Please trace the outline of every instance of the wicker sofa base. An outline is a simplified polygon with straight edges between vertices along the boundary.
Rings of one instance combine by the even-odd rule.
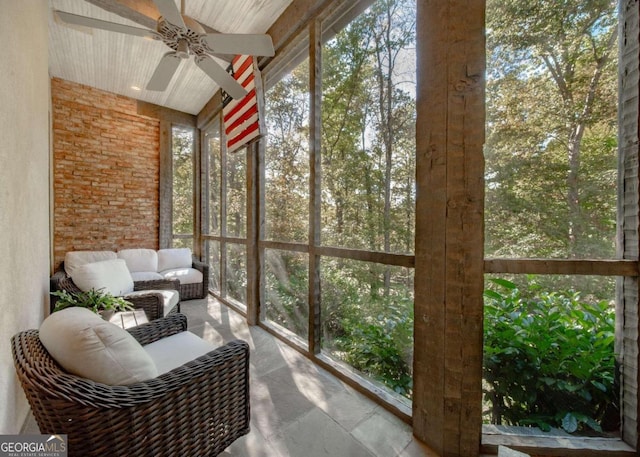
[[[207,273],[207,280],[202,283],[188,284],[181,284],[179,287],[180,297],[181,301],[187,300],[198,299],[206,298],[208,291],[208,270]]]
[[[149,294],[138,295],[128,299],[134,306],[134,308],[144,310],[149,320],[154,320],[164,316],[163,296],[156,290],[179,290],[180,285],[178,279],[164,279],[160,280],[138,281],[134,282],[134,291],[139,291],[148,290]],[[50,279],[50,292],[63,290],[73,294],[81,291],[71,278],[64,271],[64,261]],[[57,300],[55,296],[51,296],[50,307],[50,312],[53,312]],[[180,300],[176,306],[171,309],[168,314],[180,312]]]

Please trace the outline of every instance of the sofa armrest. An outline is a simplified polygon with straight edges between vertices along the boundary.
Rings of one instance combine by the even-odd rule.
[[[58,268],[50,278],[50,292],[60,291],[64,291],[73,294],[82,292],[66,273],[64,269],[64,262],[62,262]],[[50,313],[54,310],[58,297],[50,294]]]
[[[193,262],[192,267],[200,271],[203,275],[203,287],[202,292],[205,297],[208,293],[209,287],[208,288],[209,282],[209,270],[210,266],[208,264],[201,261],[193,257]]]
[[[193,256],[192,268],[194,268],[198,270],[204,274],[206,270],[208,273],[209,265],[201,261],[194,257]]]
[[[55,291],[60,290],[59,285],[60,285],[60,281],[64,279],[66,276],[66,274],[62,266],[56,270],[50,278],[50,291]]]
[[[160,292],[148,291],[150,292],[133,296],[123,296],[123,298],[131,303],[135,309],[142,309],[147,317],[149,321],[155,320],[164,316],[164,298]]]
[[[168,316],[154,320],[136,327],[130,328],[126,330],[142,345],[146,345],[158,340],[187,330],[187,317],[183,314],[175,313]]]

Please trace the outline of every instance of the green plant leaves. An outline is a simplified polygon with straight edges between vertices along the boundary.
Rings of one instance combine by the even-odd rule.
[[[514,425],[536,425],[544,430],[550,427],[560,427],[571,434],[586,428],[597,430],[606,410],[617,403],[614,388],[614,333],[615,311],[607,302],[586,303],[574,292],[546,292],[534,283],[522,292],[512,282],[500,279],[491,279],[499,291],[490,289],[485,291],[484,362],[485,399],[492,422]]]
[[[116,297],[102,289],[92,289],[85,292],[70,293],[65,290],[51,292],[51,295],[58,297],[54,310],[54,312],[70,307],[82,307],[87,308],[96,313],[103,310],[124,311],[133,310],[133,304],[121,297]]]

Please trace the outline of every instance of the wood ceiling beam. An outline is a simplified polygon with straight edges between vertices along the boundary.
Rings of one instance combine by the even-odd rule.
[[[331,0],[293,0],[292,2],[269,29],[267,33],[272,37],[273,42],[276,52],[293,36],[301,29],[307,26],[310,21],[317,16],[318,13],[322,8],[331,3]]]

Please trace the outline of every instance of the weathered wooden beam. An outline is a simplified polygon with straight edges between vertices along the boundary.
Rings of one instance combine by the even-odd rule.
[[[484,83],[485,61],[484,14],[485,2],[481,0],[422,0],[417,3],[417,121],[415,291],[413,432],[442,456],[478,456],[480,447],[482,394],[483,240],[484,161],[483,156],[484,130]]]
[[[287,41],[296,35],[314,19],[322,8],[331,3],[331,0],[293,0],[283,13],[270,28],[267,33],[271,36],[277,54],[278,50],[282,48]]]
[[[531,436],[514,434],[501,433],[497,434],[484,434],[483,439],[482,449],[483,454],[496,454],[499,446],[507,446],[535,455],[573,457],[628,457],[637,456],[636,451],[630,446],[622,441],[609,438],[577,436],[555,436],[551,433],[546,436]]]
[[[638,167],[640,156],[639,146],[640,128],[640,44],[638,38],[640,31],[640,2],[636,0],[619,0],[620,33],[619,52],[619,70],[620,79],[618,115],[619,135],[618,169],[619,173],[618,194],[617,236],[618,257],[638,261],[640,241],[640,179]],[[640,441],[640,401],[638,401],[638,386],[640,378],[640,342],[638,305],[640,294],[640,282],[638,277],[628,277],[617,281],[616,320],[616,358],[621,367],[620,375],[622,420],[621,433],[623,440],[631,446],[637,449]]]
[[[627,276],[638,276],[640,264],[636,261],[632,260],[577,260],[533,259],[508,259],[486,259],[484,263],[484,273],[526,274],[547,274],[570,275]]]
[[[324,246],[317,249],[318,254],[324,256],[342,258],[346,258],[361,261],[380,263],[388,265],[412,268],[415,266],[415,257],[412,255],[397,254],[362,250]]]
[[[201,131],[195,128],[196,117],[192,115],[193,129],[193,205],[194,213],[193,254],[199,259],[206,262],[206,259],[203,259],[203,244],[202,240],[203,228],[203,204],[202,199],[204,194],[201,193],[203,177],[202,152],[204,142],[201,138],[204,136]]]
[[[260,185],[258,156],[259,158],[259,142],[254,142],[246,148],[247,177],[246,190],[247,199],[246,210],[247,232],[246,250],[247,262],[246,266],[247,272],[247,288],[246,317],[248,325],[257,325],[259,321],[260,279],[260,262],[258,245],[259,217],[260,210],[258,189]]]
[[[144,101],[138,100],[137,103],[137,113],[145,116],[163,120],[176,124],[191,127],[196,127],[196,116],[190,114],[164,107]]]
[[[321,240],[321,221],[320,217],[321,205],[321,112],[322,94],[321,90],[322,68],[321,22],[317,20],[311,23],[309,31],[309,61],[310,65],[309,84],[311,96],[310,115],[310,164],[309,238],[309,277],[308,300],[309,305],[308,336],[309,353],[314,354],[319,354],[321,350],[321,317],[320,294],[320,255],[316,252]]]
[[[172,145],[172,133],[171,122],[161,119],[160,124],[160,168],[159,191],[159,248],[169,248],[172,244],[172,224],[173,202],[173,168]]]
[[[204,129],[213,119],[217,115],[222,112],[223,106],[222,99],[220,91],[217,91],[209,101],[205,105],[198,114],[196,124],[199,129]]]

